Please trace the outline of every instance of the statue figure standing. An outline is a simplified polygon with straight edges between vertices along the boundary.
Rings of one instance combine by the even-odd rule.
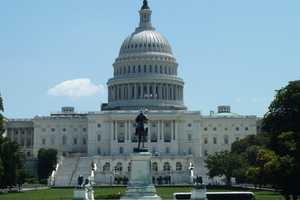
[[[148,118],[144,115],[143,111],[140,111],[140,113],[136,118],[135,123],[136,121],[136,130],[135,134],[138,138],[138,146],[137,151],[139,152],[143,149],[141,148],[145,148],[145,145],[144,145],[146,138],[148,134],[148,128],[144,127],[146,126],[144,125],[148,123]]]

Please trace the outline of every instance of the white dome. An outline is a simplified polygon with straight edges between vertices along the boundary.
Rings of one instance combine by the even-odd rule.
[[[163,36],[158,32],[154,30],[138,30],[125,39],[121,47],[120,52],[120,56],[130,53],[134,53],[155,52],[160,52],[165,53],[172,54],[171,46],[170,45],[166,38]]]

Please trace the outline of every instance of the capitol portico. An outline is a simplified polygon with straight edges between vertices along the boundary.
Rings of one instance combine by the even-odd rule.
[[[257,133],[257,116],[243,116],[231,112],[230,106],[219,106],[218,111],[207,116],[203,115],[198,111],[189,111],[184,103],[184,81],[178,75],[178,64],[172,52],[171,46],[165,37],[156,31],[151,21],[152,12],[146,0],[139,12],[140,16],[140,24],[131,35],[126,38],[122,45],[118,56],[113,65],[113,77],[107,81],[108,95],[108,103],[102,105],[101,111],[78,113],[71,107],[64,107],[61,112],[54,113],[49,116],[39,116],[32,119],[22,120],[8,120],[6,127],[8,137],[13,140],[22,141],[22,129],[33,130],[31,140],[24,150],[28,157],[36,157],[40,148],[56,148],[61,158],[56,170],[52,175],[52,183],[57,186],[63,186],[76,185],[76,179],[80,174],[88,176],[92,175],[97,185],[110,184],[119,184],[128,178],[130,171],[130,155],[137,144],[137,139],[135,135],[135,124],[134,120],[140,109],[146,109],[149,120],[149,129],[146,144],[153,156],[151,163],[153,182],[157,184],[189,184],[189,167],[191,163],[195,166],[196,173],[201,176],[206,177],[204,161],[207,155],[220,151],[229,150],[232,143],[247,136]],[[96,170],[92,172],[91,163],[96,164]]]

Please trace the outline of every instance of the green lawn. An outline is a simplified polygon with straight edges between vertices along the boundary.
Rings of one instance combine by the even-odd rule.
[[[0,200],[72,200],[72,189],[49,189],[45,190],[34,191],[22,193],[4,194],[0,195]],[[107,187],[105,188],[96,188],[95,191],[96,199],[118,199],[119,196],[125,192],[126,188],[120,187]],[[157,190],[159,194],[164,200],[171,199],[174,192],[188,192],[192,190],[187,187],[158,187]],[[282,197],[275,193],[269,192],[256,192],[256,200],[284,200]],[[211,191],[225,191],[223,190],[208,190]]]

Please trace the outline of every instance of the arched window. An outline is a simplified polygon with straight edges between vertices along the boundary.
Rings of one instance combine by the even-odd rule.
[[[115,171],[118,172],[122,172],[123,169],[121,161],[120,163],[119,161],[115,167]]]
[[[132,166],[131,168],[131,162],[129,162],[128,165],[128,172],[132,172],[131,171]]]
[[[103,167],[103,171],[105,172],[109,172],[110,170],[110,163],[108,162],[107,161]]]
[[[179,162],[177,162],[176,165],[176,171],[182,171],[182,164]]]
[[[158,166],[157,162],[153,162],[152,165],[152,171],[157,172],[158,170]]]
[[[171,167],[169,162],[165,162],[163,166],[163,170],[166,171],[171,171]]]
[[[62,142],[64,146],[67,142],[67,136],[65,135],[63,135]]]

